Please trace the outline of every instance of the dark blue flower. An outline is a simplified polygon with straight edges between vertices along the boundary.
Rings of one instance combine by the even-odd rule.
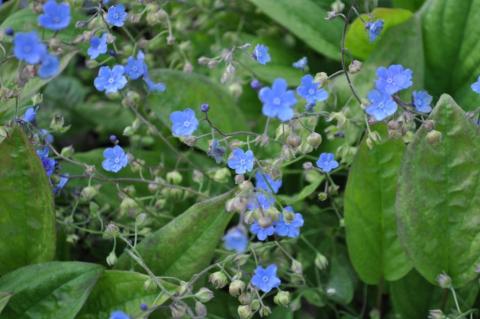
[[[218,140],[213,139],[210,144],[210,146],[208,152],[208,156],[214,158],[217,164],[222,162],[224,156],[226,151],[224,147],[222,147],[218,141]]]
[[[112,312],[109,318],[110,319],[130,319],[130,317],[125,313],[121,311],[116,311]]]
[[[264,65],[271,61],[271,58],[268,52],[269,48],[262,44],[257,44],[254,49],[253,56],[253,58],[261,64]]]
[[[15,32],[13,29],[14,28],[8,27],[5,29],[5,33],[6,35],[11,37],[12,36],[16,33]]]
[[[129,77],[133,80],[139,79],[141,77],[145,74],[146,65],[145,65],[143,52],[140,51],[137,56],[137,58],[135,58],[131,56],[128,58],[127,63],[125,67],[125,71],[128,76]]]
[[[118,5],[111,6],[108,10],[106,17],[106,20],[108,24],[118,27],[122,27],[128,15],[125,10],[125,8],[123,4],[116,4]]]
[[[115,65],[112,70],[109,66],[102,66],[99,70],[98,74],[94,81],[95,88],[99,91],[104,91],[108,94],[115,93],[124,88],[127,83],[127,79],[124,75],[124,67],[120,65]]]
[[[172,124],[172,132],[174,136],[181,137],[190,136],[198,127],[199,123],[197,119],[193,110],[189,108],[185,109],[186,110],[172,112],[170,115],[170,120]]]
[[[90,59],[96,59],[100,54],[104,54],[107,53],[107,39],[108,35],[109,34],[105,33],[100,37],[93,36],[90,40],[90,46],[87,51],[88,56],[89,55]]]
[[[389,94],[377,90],[373,90],[368,93],[368,98],[370,101],[370,103],[365,110],[367,114],[371,115],[377,121],[381,121],[389,116],[393,115],[397,110],[397,104]]]
[[[253,152],[249,150],[245,152],[239,148],[235,148],[229,158],[227,163],[228,167],[235,170],[236,174],[243,174],[252,170],[254,165],[254,160],[255,160]]]
[[[334,154],[332,153],[321,153],[316,163],[317,167],[319,167],[323,172],[328,173],[339,166],[339,164],[334,158]]]
[[[55,169],[56,161],[53,159],[49,157],[49,151],[48,147],[45,147],[45,148],[37,150],[37,152],[36,152],[40,159],[42,163],[44,169],[48,177],[52,175]]]
[[[251,284],[255,287],[261,290],[262,292],[266,293],[270,292],[273,288],[277,288],[281,284],[281,280],[277,276],[277,267],[274,263],[265,268],[258,265],[253,276],[251,280]]]
[[[371,43],[372,42],[376,40],[376,39],[381,33],[383,29],[384,25],[384,21],[380,19],[372,22],[367,22],[365,26],[368,32],[369,38]]]
[[[128,156],[120,146],[116,145],[115,147],[105,149],[103,153],[104,159],[102,163],[102,167],[107,171],[117,173],[123,168],[127,166],[128,162]]]
[[[315,82],[313,76],[309,75],[302,76],[300,87],[299,85],[297,89],[297,93],[306,100],[308,104],[314,104],[317,102],[325,101],[329,96],[328,92],[321,88],[319,83]]]
[[[257,221],[255,221],[250,227],[250,231],[254,234],[255,234],[258,240],[263,241],[267,239],[268,237],[273,235],[275,231],[275,227],[274,224],[270,224],[265,226],[263,226]]]
[[[269,192],[277,193],[279,189],[282,185],[282,179],[274,180],[270,175],[259,172],[257,172],[255,176],[256,180],[256,188],[264,191]]]
[[[304,70],[305,70],[308,64],[308,60],[307,57],[302,57],[302,58],[292,64],[293,67],[297,69]]]
[[[228,250],[233,250],[237,252],[237,253],[241,253],[245,251],[248,245],[248,238],[244,230],[240,227],[234,227],[230,229],[229,229],[227,233],[224,235],[223,239],[224,243],[224,247]]]
[[[209,105],[210,104],[204,103],[202,104],[201,104],[200,108],[201,112],[206,113],[208,112],[210,108]]]
[[[288,206],[283,209],[294,214],[293,220],[289,221],[285,219],[285,213],[281,214],[279,221],[275,224],[275,233],[280,236],[284,236],[292,238],[298,237],[300,233],[300,228],[303,226],[304,222],[303,216],[299,213],[294,212],[293,207]]]
[[[39,67],[38,73],[39,77],[43,79],[50,78],[58,74],[60,67],[60,62],[57,56],[46,53],[42,58],[41,61],[40,69]]]
[[[35,121],[36,117],[36,109],[33,107],[29,107],[25,112],[22,118],[23,121],[26,122],[31,123]]]
[[[432,96],[430,95],[425,91],[414,91],[412,94],[413,104],[415,108],[418,112],[427,113],[431,112],[432,109],[431,104],[432,100]]]
[[[38,21],[39,25],[49,30],[58,31],[64,29],[69,25],[71,18],[70,11],[70,7],[68,3],[64,2],[59,4],[54,0],[50,0],[43,5],[43,9],[44,13],[38,17]]]
[[[14,49],[14,54],[17,59],[24,62],[31,64],[36,64],[40,62],[42,57],[46,54],[47,50],[45,44],[43,44],[35,31],[25,33],[16,33],[13,41]]]
[[[291,90],[287,90],[287,83],[284,79],[278,78],[274,80],[272,87],[266,87],[262,88],[259,92],[259,97],[263,104],[262,112],[266,116],[272,118],[276,117],[282,121],[287,121],[293,118],[294,113],[293,108],[297,101],[294,92]]]
[[[477,79],[477,81],[471,85],[471,89],[475,92],[479,94],[480,94],[480,75]]]
[[[250,83],[251,88],[255,90],[260,90],[262,87],[262,83],[257,79],[253,79]]]
[[[403,67],[402,65],[391,65],[387,68],[383,67],[379,67],[376,72],[377,76],[376,85],[376,89],[389,95],[393,95],[401,90],[408,88],[412,85],[412,71]]]
[[[53,192],[55,193],[53,194],[58,194],[65,186],[68,183],[69,179],[69,174],[64,174],[66,175],[61,176],[57,184],[54,188]]]

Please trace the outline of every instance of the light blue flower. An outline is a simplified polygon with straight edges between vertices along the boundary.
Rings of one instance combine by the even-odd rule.
[[[272,289],[277,288],[281,284],[281,280],[277,276],[277,267],[274,263],[265,268],[258,266],[255,270],[255,272],[251,280],[251,284],[255,287],[261,290],[262,292],[267,293],[271,291]]]
[[[106,148],[103,153],[104,160],[102,163],[102,167],[107,171],[116,173],[128,165],[128,156],[124,151],[122,147],[117,145],[111,148]]]
[[[431,104],[432,100],[432,96],[430,95],[425,91],[414,91],[412,94],[413,104],[415,108],[418,112],[427,113],[431,112],[432,109]]]
[[[125,313],[121,311],[116,311],[112,312],[109,318],[110,319],[130,319],[130,317]]]
[[[60,176],[60,178],[57,184],[54,188],[53,192],[55,193],[53,194],[58,194],[65,186],[68,183],[69,179],[69,174],[65,174],[62,176]]]
[[[253,56],[254,59],[261,64],[264,65],[271,61],[271,58],[268,52],[269,51],[268,47],[262,44],[257,44],[254,49]]]
[[[404,89],[409,88],[412,84],[412,71],[402,66],[403,65],[391,65],[387,68],[383,67],[379,67],[376,72],[377,76],[376,85],[376,89],[389,95],[392,95]]]
[[[191,136],[194,131],[198,128],[199,123],[197,119],[193,110],[189,108],[185,109],[186,110],[172,112],[170,115],[170,120],[172,124],[172,132],[174,136],[180,137]]]
[[[259,97],[263,104],[262,112],[266,116],[272,118],[276,117],[282,121],[287,121],[293,118],[294,113],[293,108],[297,101],[294,92],[291,90],[287,90],[287,83],[283,78],[278,78],[274,80],[272,87],[263,87],[259,92]]]
[[[14,49],[14,54],[17,59],[25,62],[29,64],[38,64],[43,56],[47,53],[47,47],[43,44],[35,31],[26,33],[16,33],[13,41]]]
[[[253,168],[254,164],[254,160],[255,160],[253,152],[249,150],[245,152],[239,148],[235,148],[229,158],[227,163],[228,167],[235,170],[236,174],[245,174],[246,172],[250,172]]]
[[[107,44],[107,39],[108,35],[109,34],[105,33],[100,37],[93,36],[90,40],[90,46],[87,51],[88,56],[89,55],[90,59],[95,59],[101,54],[106,54],[108,49]]]
[[[257,172],[255,176],[256,180],[256,188],[264,191],[269,192],[277,193],[279,189],[282,185],[282,181],[281,179],[275,180],[269,175],[261,172]]]
[[[471,89],[475,92],[479,94],[480,94],[480,75],[477,79],[477,81],[471,85]]]
[[[316,163],[317,167],[319,167],[323,172],[328,173],[339,166],[339,164],[334,158],[334,154],[332,153],[321,153]]]
[[[57,56],[50,54],[46,54],[42,57],[41,62],[41,64],[39,68],[38,73],[39,77],[43,79],[51,78],[59,73],[60,66],[60,62]]]
[[[329,96],[328,92],[321,88],[319,83],[315,82],[313,76],[308,74],[302,77],[301,82],[297,89],[297,93],[306,100],[308,104],[314,104],[317,102],[325,101]]]
[[[124,67],[120,65],[115,65],[112,69],[107,66],[102,66],[99,70],[98,74],[94,81],[95,88],[99,91],[104,91],[108,94],[115,93],[124,88],[127,83],[127,79],[124,75]]]
[[[221,146],[218,140],[214,139],[213,139],[210,144],[210,145],[207,155],[213,158],[214,158],[217,164],[221,163],[225,154],[225,148]]]
[[[131,56],[128,58],[127,63],[125,67],[125,71],[129,78],[133,80],[139,79],[141,77],[145,74],[146,66],[144,60],[144,56],[143,52],[140,51],[137,55],[137,57],[135,58]]]
[[[53,159],[49,157],[49,151],[48,147],[44,147],[44,148],[37,150],[36,152],[39,157],[41,161],[46,174],[49,178],[52,175],[55,169],[56,161]]]
[[[258,240],[262,241],[266,240],[269,236],[272,236],[275,232],[275,225],[273,224],[267,225],[269,226],[264,226],[260,225],[258,221],[255,221],[250,227],[250,231],[254,234],[255,234]]]
[[[23,121],[29,123],[31,123],[35,121],[36,117],[36,111],[34,107],[29,107],[25,112],[22,118]]]
[[[389,94],[377,90],[373,90],[368,93],[368,98],[370,101],[370,103],[365,110],[367,114],[371,115],[377,121],[381,121],[389,116],[393,115],[397,110],[397,104]]]
[[[252,211],[258,208],[261,208],[262,210],[266,210],[272,206],[275,202],[275,199],[270,193],[262,191],[256,191],[249,200],[247,204],[247,210]]]
[[[123,4],[117,4],[112,6],[108,9],[108,11],[106,17],[106,19],[107,23],[113,26],[120,27],[122,27],[128,15],[125,10],[125,8]]]
[[[297,69],[304,70],[307,68],[308,62],[308,61],[307,57],[302,57],[302,58],[292,64],[293,67]]]
[[[294,212],[293,207],[288,206],[283,209],[289,212],[294,213],[294,218],[290,221],[285,220],[285,214],[283,213],[278,221],[275,226],[275,233],[280,236],[284,236],[292,238],[298,237],[300,233],[300,228],[304,225],[304,221],[303,217],[300,213]]]
[[[224,247],[228,250],[233,250],[237,252],[237,253],[241,253],[245,251],[248,245],[248,238],[247,236],[241,227],[234,227],[230,229],[229,229],[227,233],[224,235],[223,239],[224,243]]]
[[[38,17],[38,21],[39,25],[49,30],[58,31],[64,29],[69,25],[71,18],[70,11],[70,7],[68,3],[64,2],[59,4],[54,0],[50,0],[43,5],[43,14]]]
[[[383,29],[384,25],[384,21],[380,19],[372,22],[367,22],[365,26],[368,32],[370,42],[372,42],[376,40],[376,39],[381,33]]]

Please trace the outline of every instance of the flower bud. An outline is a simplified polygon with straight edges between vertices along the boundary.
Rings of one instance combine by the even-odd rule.
[[[213,176],[213,180],[219,183],[226,183],[230,180],[229,179],[231,176],[230,170],[226,168],[222,168],[216,170]]]
[[[239,185],[245,181],[245,179],[244,175],[235,175],[235,176],[234,180],[236,185]]]
[[[228,282],[228,279],[224,273],[220,271],[219,271],[212,273],[209,277],[209,281],[215,288],[220,289],[226,286]]]
[[[207,316],[207,310],[206,306],[202,303],[197,301],[195,304],[195,313],[196,313],[198,317],[203,318]]]
[[[88,186],[84,188],[83,188],[80,195],[82,201],[87,202],[94,198],[98,193],[98,186]]]
[[[62,156],[67,158],[71,157],[74,153],[74,149],[72,145],[65,147],[62,148],[61,153]]]
[[[440,287],[446,289],[451,287],[452,282],[450,277],[445,273],[441,273],[437,278],[437,281]]]
[[[251,293],[245,292],[239,295],[238,300],[242,305],[249,305],[252,301],[252,297]]]
[[[301,274],[303,273],[303,269],[302,264],[298,261],[294,259],[293,261],[292,259],[291,269],[293,273],[297,274]]]
[[[323,202],[324,201],[328,198],[328,194],[325,192],[320,192],[318,195],[318,200]]]
[[[314,262],[317,268],[321,269],[319,270],[324,270],[326,269],[328,265],[328,261],[326,257],[322,254],[321,253],[317,253],[315,258]]]
[[[320,72],[315,75],[314,82],[318,83],[322,86],[328,79],[328,75],[324,72]]]
[[[179,319],[184,317],[186,313],[186,307],[184,304],[178,303],[173,303],[170,307],[171,314],[173,319]]]
[[[113,251],[107,256],[106,261],[109,266],[113,266],[115,265],[117,261],[117,257],[114,251]]]
[[[312,133],[308,135],[307,139],[307,143],[313,147],[315,150],[322,142],[322,137],[319,133],[313,132]]]
[[[445,319],[447,318],[442,311],[443,310],[437,309],[433,309],[429,311],[429,314],[428,319]]]
[[[290,302],[290,293],[287,291],[280,291],[275,295],[274,300],[275,304],[283,306],[288,306],[288,305]]]
[[[111,238],[118,236],[119,232],[119,227],[112,223],[109,223],[106,228],[105,231],[105,235],[109,236],[107,237],[113,237]]]
[[[232,281],[229,286],[229,293],[234,297],[236,297],[240,295],[244,290],[246,285],[245,284],[243,281],[237,279],[237,280]]]
[[[434,145],[440,142],[442,137],[442,133],[436,130],[431,130],[433,131],[428,132],[426,136],[427,142],[430,144]]]
[[[353,60],[349,66],[348,68],[348,72],[351,74],[353,74],[357,73],[361,70],[362,66],[362,64],[361,62],[357,60]]]
[[[125,197],[122,201],[120,205],[120,213],[123,215],[128,213],[129,214],[133,214],[138,207],[138,204],[133,199],[129,197]]]
[[[250,306],[253,311],[258,311],[256,310],[260,309],[261,304],[259,300],[257,299],[256,299],[251,302]]]
[[[214,296],[213,292],[209,289],[205,287],[203,287],[199,289],[195,295],[195,298],[199,300],[200,302],[205,303],[211,300]]]
[[[301,138],[297,135],[296,134],[293,134],[289,135],[286,142],[287,142],[287,144],[293,148],[295,148],[299,146],[301,142]]]
[[[432,120],[425,120],[423,123],[423,125],[427,131],[432,131],[435,126],[435,122]]]
[[[270,307],[266,306],[262,306],[259,311],[260,318],[261,317],[266,317],[270,315],[271,314],[271,310]]]
[[[247,319],[251,318],[252,314],[252,310],[251,310],[250,306],[246,305],[242,305],[237,308],[237,312],[240,318],[241,319]]]
[[[177,185],[181,183],[183,179],[182,175],[177,171],[172,171],[166,174],[166,180],[171,184]]]

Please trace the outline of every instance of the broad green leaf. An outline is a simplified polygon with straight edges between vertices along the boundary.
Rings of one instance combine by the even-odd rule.
[[[409,10],[413,12],[417,10],[422,6],[425,1],[426,0],[393,0],[393,6],[400,8],[408,9]]]
[[[381,142],[369,149],[365,140],[361,144],[349,174],[344,198],[346,237],[350,258],[355,269],[362,280],[369,284],[377,284],[383,279],[390,281],[399,279],[408,273],[411,268],[410,263],[397,237],[397,229],[395,213],[395,199],[397,178],[405,146],[401,140],[392,139],[388,137],[385,126],[378,126],[374,128],[382,137]]]
[[[0,291],[13,294],[1,315],[2,319],[58,318],[66,319],[75,318],[78,312],[84,303],[98,279],[103,271],[102,267],[98,265],[78,262],[52,262],[48,263],[26,266],[8,274],[0,278]]]
[[[377,8],[372,11],[371,16],[374,18],[370,18],[368,14],[363,14],[355,19],[355,20],[349,27],[346,39],[346,47],[352,55],[365,60],[377,46],[379,42],[379,40],[388,29],[396,25],[398,25],[408,20],[412,16],[412,12],[403,9],[381,8]],[[367,30],[363,21],[370,21],[372,20],[381,19],[384,21],[384,28],[381,35],[374,42],[370,42]]]
[[[336,302],[344,304],[348,304],[352,301],[354,293],[354,283],[355,277],[351,268],[348,258],[345,253],[337,253],[332,256],[330,268],[329,279],[326,285],[326,289],[332,289],[335,291],[328,297]]]
[[[427,130],[423,127],[418,130],[412,143],[407,147],[403,161],[399,180],[396,207],[400,237],[410,256],[416,269],[431,283],[436,284],[436,277],[444,271],[451,277],[454,285],[460,287],[477,277],[476,268],[480,262],[480,217],[478,208],[480,204],[480,170],[478,166],[480,155],[479,129],[467,118],[465,113],[450,96],[443,94],[429,118],[434,121],[436,130],[442,133],[440,141],[436,143],[429,143]]]
[[[20,4],[20,0],[13,0],[8,2],[1,4],[0,7],[0,21],[4,21],[9,16],[16,10],[18,10],[19,4]],[[3,30],[3,26],[2,24],[2,28]]]
[[[253,3],[264,13],[283,26],[318,52],[332,59],[340,60],[340,42],[343,25],[341,21],[337,19],[330,21],[326,21],[327,11],[320,6],[313,0],[249,0]]]
[[[156,81],[160,81],[166,84],[167,89],[164,93],[151,94],[147,97],[146,104],[149,107],[157,114],[158,118],[170,132],[171,123],[169,117],[171,112],[190,108],[196,111],[200,124],[198,129],[194,135],[200,135],[211,132],[211,129],[205,121],[201,121],[204,116],[199,110],[201,104],[208,103],[210,107],[208,114],[210,119],[215,126],[227,133],[234,131],[247,129],[247,124],[245,118],[240,108],[229,94],[220,86],[214,83],[205,76],[197,74],[188,74],[178,71],[163,69],[151,71],[152,78]],[[199,142],[199,146],[206,151],[207,147],[206,137]]]
[[[0,314],[1,314],[3,310],[6,306],[8,303],[8,302],[12,296],[12,293],[0,292]]]
[[[209,199],[194,205],[163,227],[150,235],[137,245],[136,249],[142,257],[144,261],[156,275],[171,275],[186,280],[209,264],[218,243],[224,232],[225,228],[232,217],[231,213],[226,213],[224,207],[226,201],[233,195],[232,191]],[[125,251],[118,261],[117,268],[128,269],[134,264],[130,256]],[[134,269],[143,270],[139,266],[135,265]]]
[[[54,257],[55,249],[55,214],[51,187],[40,160],[30,143],[27,137],[20,127],[15,127],[0,145],[0,262],[0,276],[15,269],[29,264],[49,261]]]
[[[150,277],[139,273],[123,271],[107,270],[102,275],[95,286],[76,319],[108,319],[113,311],[118,310],[123,311],[131,316],[137,315],[141,315],[140,304],[147,304],[150,308],[153,306],[159,306],[169,298],[155,289],[145,290],[145,283]]]

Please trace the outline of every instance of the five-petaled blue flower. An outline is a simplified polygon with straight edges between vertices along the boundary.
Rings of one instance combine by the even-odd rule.
[[[316,163],[317,167],[319,167],[323,172],[328,173],[339,166],[339,164],[334,158],[334,154],[332,153],[321,153]]]
[[[224,247],[228,250],[233,250],[237,252],[237,253],[241,253],[245,251],[248,245],[248,238],[244,231],[239,227],[234,227],[230,229],[229,229],[227,233],[224,235],[223,239],[224,243]]]
[[[23,121],[26,122],[31,123],[35,121],[36,117],[36,111],[34,107],[29,107],[25,112],[22,118]]]
[[[282,214],[275,226],[275,233],[280,236],[284,236],[292,238],[298,237],[300,233],[300,228],[303,226],[304,222],[303,216],[299,213],[295,212],[292,207],[288,206],[283,209],[289,212],[294,213],[294,218],[290,221],[285,220],[285,214]]]
[[[371,115],[377,121],[381,121],[389,116],[394,114],[397,110],[397,104],[389,94],[377,90],[373,90],[368,93],[368,98],[370,101],[370,103],[365,110],[367,114]]]
[[[325,101],[329,96],[328,92],[321,88],[319,83],[315,82],[313,76],[308,74],[302,77],[301,82],[297,89],[297,93],[307,101],[307,104],[315,104],[318,100],[318,102]]]
[[[261,64],[264,65],[271,61],[271,58],[268,52],[268,47],[262,44],[257,44],[254,49],[253,56],[254,59]]]
[[[46,46],[43,44],[35,31],[24,33],[16,33],[13,41],[14,49],[14,54],[17,59],[24,62],[31,64],[36,64],[40,62],[42,57],[46,54],[47,50]]]
[[[214,158],[217,164],[221,163],[225,154],[225,148],[221,146],[217,139],[213,139],[210,144],[209,149],[207,155],[213,158]]]
[[[275,203],[275,198],[271,195],[273,194],[266,192],[262,191],[258,191],[253,193],[247,204],[247,208],[250,212],[258,208],[265,210],[269,208]]]
[[[477,79],[477,81],[471,85],[472,90],[477,93],[480,94],[480,75]]]
[[[256,235],[258,240],[262,241],[266,240],[269,236],[272,236],[275,232],[275,226],[274,224],[270,224],[265,226],[263,226],[257,221],[255,221],[250,227],[251,234],[252,233]]]
[[[282,185],[282,179],[274,180],[270,175],[259,172],[257,172],[255,176],[256,180],[256,188],[264,191],[269,192],[277,193],[279,189]]]
[[[95,36],[90,39],[90,46],[87,51],[88,56],[89,55],[90,59],[96,59],[100,54],[104,54],[107,53],[107,39],[108,35],[109,34],[105,33],[100,37]]]
[[[41,62],[40,69],[39,67],[38,73],[39,77],[43,79],[50,78],[58,74],[60,66],[60,62],[57,56],[50,54],[47,53],[42,57]]]
[[[259,92],[259,97],[263,104],[262,112],[266,116],[272,118],[276,117],[282,121],[287,121],[293,118],[294,113],[293,108],[297,101],[294,92],[291,90],[287,90],[287,81],[281,78],[278,78],[274,80],[272,87],[266,87],[262,88]]]
[[[118,27],[122,27],[128,15],[125,10],[125,8],[123,4],[116,4],[118,5],[114,5],[109,8],[106,16],[106,20],[108,24]]]
[[[307,57],[302,57],[302,58],[292,64],[293,67],[300,70],[304,70],[306,69],[308,64],[308,60]]]
[[[110,319],[130,319],[130,317],[125,313],[121,311],[116,311],[112,312],[109,318]]]
[[[266,293],[270,292],[273,288],[277,288],[281,284],[281,280],[276,275],[277,271],[277,267],[274,263],[264,268],[258,265],[253,276],[251,280],[251,284],[255,287],[259,289],[263,292]]]
[[[45,148],[37,150],[36,152],[40,159],[47,176],[51,176],[53,173],[55,168],[56,162],[55,160],[49,157],[49,151],[48,147],[45,147]]]
[[[127,166],[128,162],[128,155],[124,152],[123,148],[118,145],[113,146],[115,147],[110,148],[106,148],[103,153],[104,160],[102,163],[102,167],[107,171],[117,173],[123,168]]]
[[[127,79],[124,75],[124,67],[120,65],[116,65],[112,68],[106,66],[102,66],[99,70],[98,74],[94,81],[95,88],[99,91],[104,91],[108,94],[115,93],[124,88],[127,83]]]
[[[144,54],[141,52],[139,52],[136,58],[132,56],[129,57],[125,66],[125,71],[129,78],[133,79],[134,80],[138,79],[144,75],[146,67],[144,60]]]
[[[376,72],[377,76],[376,85],[376,89],[389,95],[392,95],[396,93],[401,90],[408,88],[412,85],[412,71],[402,66],[403,65],[391,65],[387,68],[383,67],[379,67]]]
[[[172,112],[170,115],[170,120],[172,123],[172,131],[174,136],[181,137],[190,136],[198,127],[199,123],[197,119],[193,110],[189,108],[185,109],[186,110]]]
[[[57,184],[54,188],[53,192],[55,193],[53,194],[58,194],[65,186],[68,183],[69,179],[69,174],[64,174],[66,175],[61,176]]]
[[[425,91],[414,91],[412,94],[413,105],[418,112],[427,113],[431,112],[432,109],[431,104],[432,100],[432,96],[430,95]]]
[[[368,32],[370,42],[372,42],[376,40],[376,39],[381,33],[383,29],[384,25],[384,21],[380,19],[372,22],[367,22],[365,26]]]
[[[243,174],[252,170],[254,165],[254,160],[255,160],[253,152],[250,149],[245,152],[239,148],[235,148],[232,152],[229,158],[227,163],[228,167],[235,170],[236,174]]]
[[[70,7],[68,3],[64,2],[59,4],[54,0],[48,0],[48,2],[43,5],[43,14],[38,17],[38,21],[39,25],[49,30],[58,31],[64,29],[69,25],[71,18],[70,11]]]

